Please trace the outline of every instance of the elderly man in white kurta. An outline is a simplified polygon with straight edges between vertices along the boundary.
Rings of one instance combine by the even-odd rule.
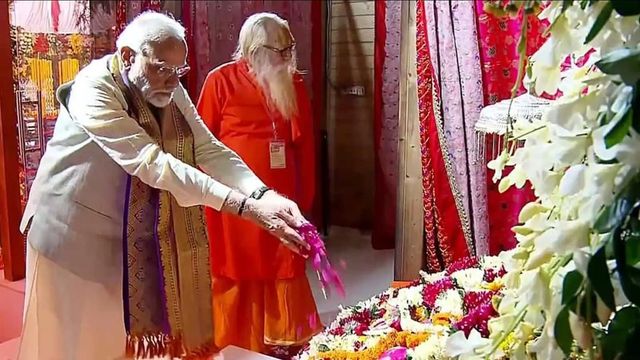
[[[61,86],[57,95],[61,106],[60,115],[32,189],[22,224],[23,231],[28,228],[25,320],[19,359],[93,360],[159,356],[203,358],[216,351],[213,347],[209,253],[201,206],[237,214],[266,228],[296,251],[307,246],[294,229],[305,221],[295,204],[268,189],[235,154],[215,139],[202,122],[178,79],[187,72],[184,28],[170,17],[155,13],[144,13],[135,19],[118,38],[116,54],[94,61],[79,73],[73,82]]]

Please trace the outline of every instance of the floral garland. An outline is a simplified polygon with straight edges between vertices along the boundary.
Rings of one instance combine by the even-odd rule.
[[[518,81],[523,80],[531,93],[561,94],[537,123],[515,123],[509,128],[510,145],[524,140],[524,147],[509,146],[488,166],[494,170],[502,192],[512,186],[521,187],[529,180],[538,199],[522,208],[515,231],[518,245],[515,249],[501,254],[499,267],[487,265],[498,262],[493,258],[484,258],[481,267],[472,263],[452,266],[445,272],[430,275],[422,274],[421,279],[407,288],[388,291],[353,307],[342,309],[338,317],[325,332],[313,338],[299,360],[328,359],[327,353],[360,360],[357,352],[390,347],[380,359],[547,359],[584,358],[609,360],[640,358],[636,341],[640,336],[640,131],[640,1],[563,0],[546,2],[540,18],[550,22],[549,39],[531,58],[525,72],[523,57]],[[541,9],[539,0],[516,1],[494,0],[485,3],[509,14],[533,13]],[[388,333],[405,332],[428,335],[424,342],[414,347],[388,340]],[[505,166],[514,167],[508,176],[501,177]],[[526,38],[523,34],[518,49],[526,49]]]
[[[335,321],[320,334],[314,337],[299,356],[299,360],[346,359],[362,360],[383,358],[391,352],[401,350],[405,359],[446,359],[449,346],[455,351],[461,338],[466,345],[466,336],[476,339],[489,337],[488,321],[497,314],[493,305],[501,296],[502,278],[505,272],[502,260],[498,257],[485,257],[480,264],[475,260],[466,258],[452,264],[444,271],[434,274],[421,273],[420,279],[402,289],[391,289],[351,307],[342,308]],[[460,335],[453,337],[449,335],[456,330]]]
[[[549,39],[532,58],[525,83],[531,92],[536,94],[561,92],[562,96],[552,104],[539,123],[514,123],[510,140],[525,140],[523,148],[507,148],[488,166],[494,170],[502,192],[512,186],[521,187],[529,180],[538,199],[523,208],[519,217],[520,225],[514,227],[518,244],[506,261],[505,289],[498,306],[499,316],[489,320],[490,343],[468,343],[460,358],[521,359],[525,358],[554,359],[583,357],[605,359],[640,358],[634,340],[640,339],[640,268],[640,221],[638,217],[640,202],[640,82],[640,3],[632,1],[549,1],[539,17],[550,21]],[[492,5],[507,13],[535,11],[538,1],[513,2],[491,1]],[[501,177],[504,166],[514,167],[507,177]],[[564,71],[561,66],[568,56],[570,67]]]

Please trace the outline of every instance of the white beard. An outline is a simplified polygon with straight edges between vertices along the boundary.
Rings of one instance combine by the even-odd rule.
[[[268,105],[278,111],[285,119],[289,120],[298,114],[297,96],[293,80],[293,72],[290,66],[285,65],[283,66],[274,67],[269,64],[259,62],[253,66],[255,75],[267,99]]]
[[[150,86],[149,81],[147,78],[137,66],[132,66],[127,75],[131,83],[141,92],[143,99],[152,105],[159,108],[163,108],[169,105],[173,99],[173,97],[175,90],[171,91],[153,91]]]

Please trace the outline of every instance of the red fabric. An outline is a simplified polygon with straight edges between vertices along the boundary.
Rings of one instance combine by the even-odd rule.
[[[316,154],[320,154],[319,144],[321,144],[321,136],[320,126],[324,113],[324,82],[325,78],[324,69],[324,45],[323,36],[324,32],[323,27],[323,9],[324,3],[321,1],[312,1],[310,12],[312,33],[311,44],[311,71],[313,75],[311,83],[312,92],[311,103],[314,110],[313,118],[316,149]],[[311,219],[312,223],[319,225],[326,221],[322,215],[322,201],[318,201],[323,198],[322,187],[318,185],[312,208]],[[318,176],[321,173],[317,171]],[[317,183],[320,183],[319,178]]]
[[[59,19],[61,11],[59,0],[52,0],[51,3],[51,11],[53,26],[55,32],[58,32],[59,28]]]
[[[375,32],[374,55],[374,148],[375,179],[374,210],[377,220],[373,223],[372,240],[373,249],[390,249],[395,247],[395,224],[396,216],[395,211],[396,207],[395,198],[389,195],[395,194],[395,189],[391,189],[385,178],[381,163],[382,160],[380,154],[382,150],[381,142],[383,121],[384,121],[383,110],[384,103],[383,96],[383,71],[386,54],[385,49],[387,31],[386,26],[386,0],[375,0]]]
[[[142,11],[150,11],[148,10],[159,12],[161,9],[161,1],[159,0],[144,0],[142,6]]]
[[[116,29],[115,38],[117,38],[127,25],[127,0],[117,0],[116,9]]]
[[[482,0],[476,0],[477,21],[482,67],[485,106],[511,97],[511,91],[517,77],[519,59],[517,49],[522,23],[522,19],[498,18],[485,12]],[[511,230],[512,226],[518,223],[518,216],[521,208],[527,203],[536,199],[528,182],[523,190],[513,188],[504,193],[499,193],[497,185],[492,182],[493,172],[488,170],[487,176],[490,237],[489,250],[491,255],[497,254],[501,251],[513,248],[516,244],[515,236]],[[545,41],[544,33],[547,25],[535,17],[530,15],[527,19],[528,23],[527,44],[527,55],[531,55],[540,48]],[[525,89],[521,86],[517,94],[525,93]],[[489,148],[492,144],[484,144]]]
[[[182,22],[186,28],[186,40],[188,49],[187,62],[191,69],[189,73],[185,76],[186,86],[187,91],[191,98],[195,99],[197,95],[197,66],[195,54],[195,42],[194,33],[195,29],[194,22],[194,15],[195,7],[191,0],[182,0]]]
[[[424,231],[426,250],[426,262],[428,271],[435,272],[442,270],[456,260],[469,256],[470,252],[463,232],[460,218],[446,168],[444,155],[438,134],[438,122],[442,122],[441,114],[437,109],[440,103],[439,88],[431,60],[424,1],[417,1],[417,32],[416,36],[417,58],[418,99],[422,160],[424,216]]]

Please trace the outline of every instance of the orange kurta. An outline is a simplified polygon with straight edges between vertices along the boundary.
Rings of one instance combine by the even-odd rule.
[[[206,213],[211,247],[213,286],[214,320],[217,346],[235,345],[266,353],[269,345],[300,345],[321,329],[314,300],[305,273],[305,260],[282,245],[279,240],[260,228],[238,217],[208,209]],[[266,100],[244,60],[223,65],[208,74],[198,102],[198,112],[214,135],[238,154],[265,184],[298,203],[302,211],[307,213],[311,211],[315,187],[315,145],[309,98],[301,77],[297,76],[295,82],[300,116],[290,121],[267,111]],[[274,138],[285,143],[286,153],[286,169],[271,169],[269,147]]]

